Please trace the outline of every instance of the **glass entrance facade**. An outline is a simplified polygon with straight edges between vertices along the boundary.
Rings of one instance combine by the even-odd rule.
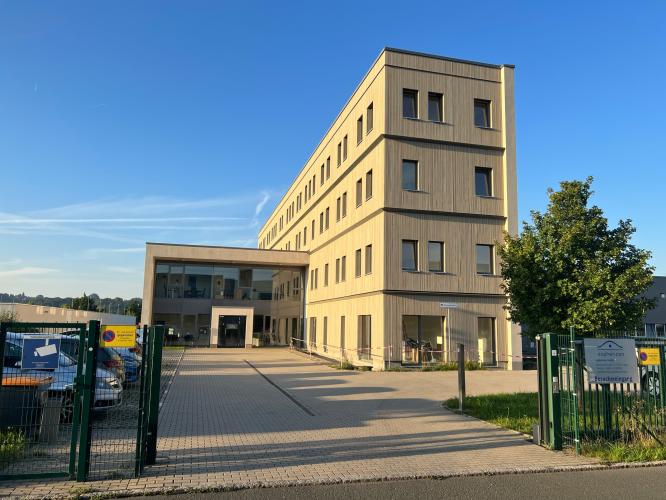
[[[444,353],[445,339],[445,316],[413,315],[402,315],[402,336],[403,340],[402,359],[402,364],[417,364],[442,363],[445,359]]]
[[[157,261],[155,268],[155,284],[152,323],[167,326],[166,343],[173,345],[210,346],[211,310],[214,306],[237,306],[254,308],[253,335],[259,345],[285,344],[291,336],[300,337],[300,331],[287,330],[288,318],[300,329],[300,321],[294,320],[302,318],[303,305],[301,285],[303,279],[301,270],[288,268],[282,269],[225,265],[213,263]]]

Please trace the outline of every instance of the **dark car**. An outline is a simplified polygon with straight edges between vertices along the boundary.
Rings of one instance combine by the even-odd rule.
[[[97,354],[97,367],[109,371],[115,375],[121,383],[124,383],[126,377],[124,363],[122,358],[115,350],[108,348],[99,348]],[[61,341],[61,350],[74,359],[78,359],[79,340],[78,336],[70,336],[68,337],[63,337]]]

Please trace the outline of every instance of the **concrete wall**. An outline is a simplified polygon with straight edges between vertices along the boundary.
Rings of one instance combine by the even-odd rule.
[[[132,325],[136,323],[136,318],[132,316],[77,310],[46,306],[41,306],[25,304],[12,304],[2,303],[0,306],[0,312],[4,312],[8,311],[18,314],[19,322],[42,322],[55,323],[59,322],[68,323],[84,323],[93,320],[99,320],[102,324],[113,325]]]

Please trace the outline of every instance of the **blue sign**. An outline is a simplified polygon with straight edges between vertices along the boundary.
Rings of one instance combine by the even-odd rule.
[[[54,370],[58,368],[59,355],[60,349],[60,340],[47,336],[39,336],[28,336],[24,337],[21,365],[21,369],[26,370],[42,369],[47,370]]]

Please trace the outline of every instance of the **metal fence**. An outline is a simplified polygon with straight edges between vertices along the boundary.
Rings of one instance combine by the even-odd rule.
[[[91,479],[129,478],[139,475],[145,464],[154,463],[157,435],[157,421],[160,397],[163,393],[162,376],[162,355],[163,327],[144,327],[138,341],[126,347],[100,347],[101,325],[94,320],[86,324],[0,323],[0,348],[4,352],[0,394],[0,479],[26,477],[67,476],[81,481]]]
[[[539,392],[539,433],[541,443],[556,449],[571,448],[579,452],[583,441],[601,439],[608,440],[631,439],[638,433],[649,434],[666,430],[666,396],[662,390],[666,373],[665,365],[666,339],[641,337],[622,332],[604,332],[599,334],[600,338],[634,340],[637,352],[647,348],[655,349],[659,356],[652,362],[639,364],[637,355],[638,381],[633,383],[591,383],[585,358],[584,339],[571,330],[569,334],[545,334],[537,337]]]

